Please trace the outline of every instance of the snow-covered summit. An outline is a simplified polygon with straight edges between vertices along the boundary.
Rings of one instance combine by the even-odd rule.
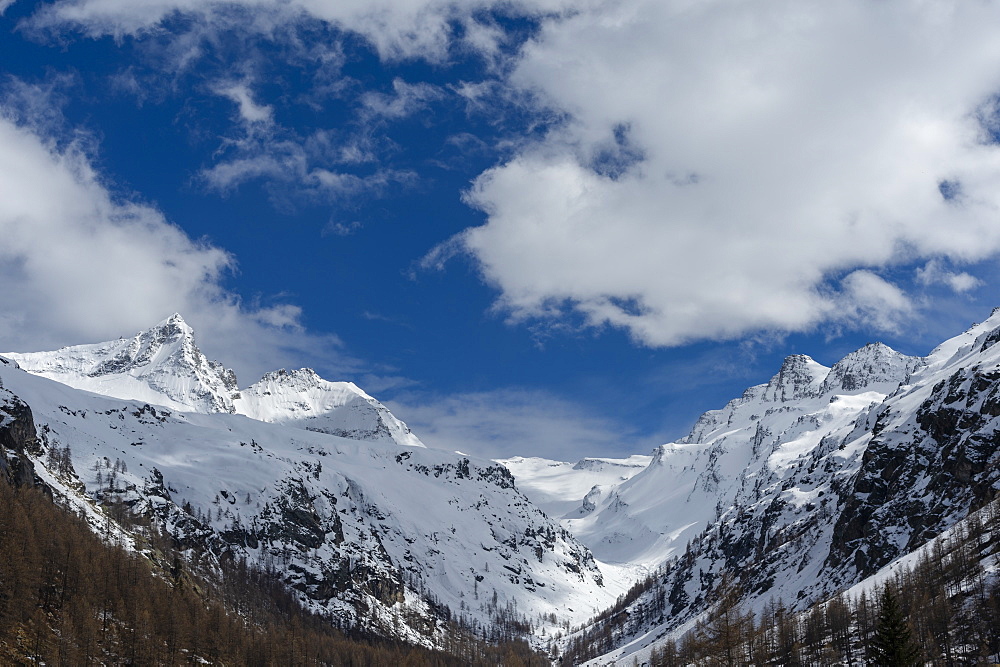
[[[71,346],[48,352],[5,353],[24,369],[74,387],[117,398],[141,400],[179,410],[208,413],[219,412],[234,413],[233,400],[238,393],[235,373],[218,362],[208,360],[195,343],[194,330],[176,313],[155,326],[132,337],[101,343]]]
[[[843,357],[831,368],[820,389],[820,394],[837,393],[850,393],[873,390],[890,393],[914,371],[924,364],[921,359],[902,354],[882,343],[871,343]]]
[[[291,371],[283,369],[267,373],[255,384],[240,392],[240,397],[235,400],[236,412],[260,421],[280,423],[348,438],[372,441],[394,441],[401,445],[423,447],[422,443],[403,422],[398,419],[383,405],[351,382],[333,382],[325,380],[308,367]]]
[[[482,627],[492,627],[494,615],[546,623],[549,634],[561,623],[578,624],[612,603],[626,588],[604,578],[590,552],[520,493],[506,469],[491,461],[430,448],[402,448],[392,441],[360,441],[224,413],[182,412],[83,391],[15,368],[13,363],[0,362],[0,477],[13,477],[12,459],[25,460],[28,481],[35,477],[103,532],[131,548],[142,548],[101,504],[119,503],[169,535],[184,548],[184,568],[209,567],[219,559],[234,559],[273,569],[305,605],[344,624],[430,646],[443,644],[450,631],[443,620],[461,614]],[[301,396],[328,399],[335,388],[350,389],[349,383],[327,383],[308,371],[276,372],[257,388],[277,399],[296,394],[276,394],[291,384]],[[37,442],[31,453],[19,442],[27,434]],[[344,395],[369,405],[356,387]],[[53,466],[53,451],[66,461]]]
[[[741,397],[734,399],[721,409],[707,411],[699,418],[688,435],[681,439],[681,443],[699,443],[708,441],[712,434],[742,420],[755,423],[762,415],[783,405],[790,409],[799,410],[804,402],[817,401],[820,406],[836,395],[854,395],[869,392],[888,394],[892,392],[914,372],[926,365],[926,360],[901,354],[883,343],[871,343],[847,355],[831,367],[823,366],[806,355],[797,354],[786,357],[779,372],[766,383],[748,388]]]
[[[177,313],[133,337],[101,343],[65,347],[51,352],[5,353],[25,370],[71,386],[114,398],[142,401],[184,412],[241,414],[256,420],[278,423],[360,440],[393,442],[408,446],[423,446],[419,439],[383,405],[350,382],[328,382],[310,369],[287,371],[283,369],[266,374],[261,380],[243,391],[239,389],[235,373],[219,362],[210,360],[196,347],[194,329]]]
[[[776,403],[794,401],[815,393],[830,369],[820,364],[807,355],[797,354],[786,357],[779,372],[764,386],[761,400]]]
[[[1000,480],[1000,309],[984,321],[941,344],[924,358],[905,356],[882,344],[870,344],[844,357],[825,373],[805,357],[789,358],[774,379],[749,389],[721,409],[704,413],[687,439],[658,448],[650,466],[597,499],[583,498],[579,520],[562,522],[604,562],[663,564],[664,575],[617,618],[628,618],[655,600],[668,603],[664,615],[647,624],[637,623],[623,632],[619,650],[601,656],[599,664],[643,661],[642,648],[704,612],[712,602],[711,591],[723,572],[735,575],[747,606],[759,611],[769,599],[792,600],[792,609],[802,609],[853,585],[916,549],[995,496]],[[588,629],[595,637],[608,628]]]
[[[613,484],[592,489],[577,503],[576,510],[562,514],[563,524],[589,547],[600,561],[618,564],[639,563],[654,567],[663,562],[718,517],[719,512],[735,504],[756,502],[766,480],[784,480],[830,436],[845,437],[863,417],[926,363],[920,358],[906,356],[883,344],[875,342],[851,353],[829,368],[802,354],[787,356],[778,372],[765,383],[751,387],[720,409],[704,412],[685,439],[656,448],[647,468]]]

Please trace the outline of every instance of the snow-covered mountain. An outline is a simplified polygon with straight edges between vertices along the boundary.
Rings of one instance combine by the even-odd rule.
[[[15,360],[25,370],[77,388],[108,396],[133,399],[167,407],[171,409],[205,413],[234,412],[233,399],[239,393],[235,373],[217,362],[209,361],[196,346],[193,330],[178,313],[149,329],[132,337],[101,343],[72,346],[49,352],[19,353],[2,353],[5,357]]]
[[[359,440],[394,442],[403,446],[424,447],[422,443],[403,422],[398,419],[381,403],[350,382],[330,382],[319,377],[313,370],[305,368],[291,371],[281,370],[268,373],[260,381],[241,391],[234,401],[235,412],[260,421],[272,422]]]
[[[530,622],[550,632],[565,623],[579,623],[615,599],[624,589],[606,581],[589,551],[518,491],[508,470],[495,462],[413,445],[421,444],[382,405],[350,383],[327,383],[309,370],[271,373],[251,388],[237,392],[196,349],[190,329],[176,316],[132,339],[0,359],[0,473],[23,484],[37,479],[107,533],[111,506],[128,507],[130,515],[164,530],[184,551],[192,567],[210,568],[219,558],[239,558],[277,570],[308,605],[342,622],[432,645],[445,641],[443,619],[449,615],[484,629],[498,623]],[[143,551],[144,539],[123,526],[117,533],[121,541]],[[94,393],[98,389],[110,394],[137,391],[154,400],[135,400]]]
[[[428,644],[443,642],[442,607],[480,627],[521,618],[551,633],[564,623],[580,623],[617,602],[618,608],[566,639],[601,636],[602,662],[631,662],[705,613],[724,574],[731,574],[751,610],[778,596],[793,610],[861,585],[1000,494],[1000,311],[919,359],[872,343],[828,368],[801,354],[788,357],[775,376],[699,419],[687,436],[644,457],[585,459],[574,464],[520,456],[499,463],[425,448],[383,405],[351,383],[325,381],[309,369],[273,372],[241,391],[232,373],[199,353],[191,330],[178,315],[131,339],[0,358],[0,476],[18,484],[43,483],[108,532],[108,507],[121,505],[165,531],[183,548],[192,567],[208,568],[219,558],[236,557],[277,569],[310,605],[345,621]],[[122,525],[115,539],[145,550],[142,536]],[[627,597],[618,597],[649,574]]]
[[[565,518],[569,515],[576,516],[580,511],[580,499],[584,497],[584,503],[604,490],[627,480],[647,467],[653,457],[645,455],[634,455],[627,458],[610,458],[588,457],[573,463],[557,461],[536,457],[514,457],[497,461],[509,469],[517,481],[518,488],[552,518]]]
[[[406,446],[424,446],[408,427],[379,402],[352,383],[326,381],[310,369],[272,371],[247,389],[239,390],[235,373],[218,362],[208,360],[195,343],[194,331],[179,314],[175,314],[150,329],[127,339],[94,344],[65,347],[55,351],[28,353],[3,353],[28,371],[74,387],[111,397],[136,400],[185,412],[242,414],[257,420],[284,424],[360,440],[393,442]]]
[[[612,634],[616,648],[595,662],[641,660],[650,646],[704,613],[724,572],[734,576],[750,609],[759,609],[771,598],[780,598],[797,610],[851,587],[913,551],[995,497],[1000,482],[1000,310],[989,319],[939,346],[925,358],[906,357],[881,344],[868,345],[827,368],[802,355],[790,356],[769,383],[752,387],[721,409],[705,412],[685,439],[658,448],[648,468],[618,485],[581,519],[563,521],[600,559],[662,563],[658,574],[627,608],[586,632]]]

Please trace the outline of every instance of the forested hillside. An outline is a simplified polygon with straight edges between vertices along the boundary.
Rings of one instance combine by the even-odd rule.
[[[925,665],[994,664],[1000,661],[1000,582],[993,576],[1000,550],[1000,501],[993,501],[917,552],[910,561],[802,612],[792,610],[788,601],[773,598],[758,615],[741,603],[743,594],[732,576],[724,576],[714,594],[714,603],[708,616],[678,638],[659,643],[649,654],[649,667],[692,665]],[[615,635],[627,634],[664,614],[669,596],[655,575],[635,586],[613,609],[596,620],[591,629],[573,642],[562,659],[563,665],[575,665],[607,653],[613,647]],[[660,604],[634,605],[637,599],[660,600]]]
[[[14,486],[0,474],[0,664],[43,664],[72,666],[98,664],[337,665],[388,665],[547,664],[521,644],[490,645],[456,629],[451,652],[433,651],[373,637],[347,636],[328,620],[304,611],[278,577],[231,562],[224,565],[219,584],[188,572],[166,536],[156,541],[155,552],[160,566],[122,548],[105,544],[82,519],[57,504],[40,488]]]

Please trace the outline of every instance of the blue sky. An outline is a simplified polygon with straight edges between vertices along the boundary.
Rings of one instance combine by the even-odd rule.
[[[785,354],[806,353],[827,365],[872,339],[916,355],[988,314],[994,305],[1000,235],[1000,51],[995,46],[1000,8],[985,3],[709,2],[520,0],[509,2],[258,0],[57,0],[0,2],[0,348],[25,351],[131,335],[178,310],[194,325],[205,353],[235,368],[244,386],[274,367],[312,366],[328,379],[351,379],[392,407],[428,444],[491,456],[522,454],[567,458],[634,453],[682,435],[699,415],[773,375]]]

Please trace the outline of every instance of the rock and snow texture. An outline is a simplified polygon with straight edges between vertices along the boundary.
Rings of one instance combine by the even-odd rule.
[[[383,405],[350,382],[328,382],[309,369],[271,372],[246,390],[239,390],[235,373],[218,362],[208,360],[195,343],[194,332],[178,313],[149,329],[131,338],[96,344],[72,346],[49,352],[5,354],[28,371],[74,387],[117,398],[137,400],[183,412],[242,414],[261,421],[273,422],[360,440],[391,442],[406,446],[423,446],[419,439]]]
[[[581,498],[593,498],[637,474],[649,465],[652,456],[634,455],[623,459],[590,457],[574,463],[557,461],[535,457],[514,457],[497,461],[510,470],[516,480],[518,488],[550,517],[561,519],[578,516],[581,510]]]
[[[597,661],[641,659],[650,645],[707,609],[709,593],[724,572],[734,574],[752,609],[778,596],[799,609],[858,583],[948,529],[974,508],[995,497],[1000,484],[1000,310],[989,319],[939,346],[925,358],[906,357],[883,345],[867,345],[827,369],[802,356],[789,357],[778,374],[767,384],[753,387],[721,409],[706,413],[682,442],[663,446],[648,468],[622,484],[582,522],[593,518],[592,535],[574,526],[574,533],[593,548],[596,558],[668,558],[654,586],[638,597],[632,608],[658,611],[625,617],[645,621],[621,624],[615,630],[618,648]],[[618,544],[601,544],[611,534]]]
[[[94,503],[119,501],[169,532],[191,557],[206,562],[229,555],[277,569],[309,605],[342,620],[428,644],[442,639],[430,610],[435,603],[486,626],[500,613],[555,627],[550,618],[577,624],[612,602],[623,590],[606,585],[589,551],[515,489],[511,474],[499,464],[447,452],[346,438],[222,412],[178,412],[146,403],[96,395],[17,369],[13,363],[0,363],[0,385],[9,405],[30,405],[39,443],[34,463],[42,479],[81,511],[95,514]],[[75,476],[52,469],[50,452],[63,452],[68,445]]]
[[[609,476],[576,497],[575,508],[565,511],[565,504],[556,506],[563,525],[588,546],[599,561],[615,565],[652,568],[683,551],[689,541],[708,527],[726,508],[756,496],[766,478],[781,477],[830,434],[853,426],[857,418],[874,404],[878,404],[923,362],[901,354],[879,343],[858,349],[829,369],[804,355],[791,355],[768,383],[752,387],[721,409],[706,412],[683,440],[658,447],[646,467],[617,479]],[[527,465],[532,459],[512,459],[507,463],[525,492],[543,502],[558,489],[580,490],[573,486],[568,464]],[[785,496],[801,506],[809,502],[809,493],[788,491]]]
[[[234,402],[235,412],[257,420],[280,423],[319,432],[360,440],[394,442],[401,445],[420,447],[425,446],[403,422],[397,419],[385,406],[350,382],[331,382],[323,379],[310,369],[287,371],[283,369],[265,375],[261,380],[241,392]]]
[[[49,352],[21,353],[4,353],[26,370],[75,387],[104,395],[138,400],[164,406],[171,409],[201,412],[234,412],[233,401],[238,392],[235,374],[217,362],[209,361],[196,346],[193,331],[180,315],[175,314],[150,329],[131,337],[103,343],[72,346]]]
[[[735,573],[750,607],[778,596],[797,609],[863,580],[947,529],[1000,491],[1000,311],[922,358],[908,357],[880,344],[867,345],[828,368],[803,355],[789,356],[772,380],[703,415],[683,440],[658,447],[650,458],[587,459],[575,464],[516,457],[498,464],[415,446],[420,442],[379,403],[350,383],[327,382],[308,370],[274,372],[240,392],[231,373],[200,355],[188,326],[175,316],[135,338],[0,359],[0,392],[8,411],[0,416],[0,432],[14,423],[17,405],[30,406],[37,429],[37,453],[6,457],[8,477],[16,460],[30,462],[41,479],[81,503],[118,498],[161,525],[192,550],[217,557],[229,553],[281,569],[291,585],[316,606],[355,622],[397,626],[412,640],[427,636],[429,602],[441,602],[483,624],[513,608],[535,621],[548,613],[577,624],[611,604],[629,583],[619,576],[659,568],[653,585],[638,597],[610,633],[617,648],[602,659],[626,662],[707,609],[710,593],[724,572]],[[47,469],[44,454],[70,444],[78,482]],[[550,520],[515,487],[514,479],[554,517]]]

